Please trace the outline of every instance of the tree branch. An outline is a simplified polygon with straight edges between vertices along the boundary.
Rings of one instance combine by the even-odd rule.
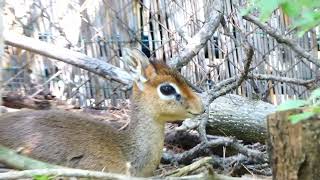
[[[271,75],[269,74],[264,74],[250,73],[247,75],[247,79],[266,80],[276,81],[280,82],[293,84],[295,85],[304,86],[307,88],[313,87],[313,85],[320,81],[320,79],[318,78],[306,80],[301,79],[284,77]],[[239,77],[234,76],[234,77],[229,78],[222,81],[216,84],[213,89],[215,90],[213,91],[220,91],[222,88],[234,83],[235,83],[238,78]]]
[[[0,162],[3,164],[12,168],[24,170],[22,169],[31,169],[50,168],[63,168],[62,166],[58,166],[46,163],[39,161],[33,159],[19,154],[15,151],[0,145]]]
[[[253,57],[254,53],[253,48],[245,37],[243,44],[245,49],[245,54],[246,56],[244,61],[245,63],[243,72],[242,72],[240,77],[235,83],[230,85],[225,88],[218,91],[216,91],[215,87],[214,89],[208,92],[209,97],[204,99],[206,109],[206,113],[203,113],[198,119],[202,118],[201,119],[198,129],[202,142],[208,143],[207,137],[206,134],[206,128],[209,117],[209,113],[210,109],[209,108],[211,103],[217,98],[230,92],[240,86],[247,77],[249,73],[250,69],[250,66],[253,60]]]
[[[292,78],[277,76],[266,74],[250,74],[249,73],[248,78],[252,79],[263,80],[269,80],[282,82],[287,83],[303,86],[308,87],[306,88],[312,87],[312,84],[317,83],[320,79],[316,79],[304,80],[300,79]]]
[[[0,173],[0,180],[20,179],[25,178],[32,178],[35,176],[75,177],[80,178],[109,179],[122,180],[132,179],[131,180],[163,179],[175,179],[179,180],[188,179],[207,179],[211,175],[205,174],[201,174],[188,176],[178,177],[157,177],[145,178],[133,177],[125,175],[119,174],[102,172],[85,170],[68,168],[63,167],[49,164],[39,161],[20,155],[14,151],[4,147],[0,145],[0,162],[11,165],[11,167],[16,167],[19,169],[31,169],[33,170],[17,171],[13,171],[2,173]],[[178,172],[184,172],[191,171],[203,164],[203,160],[199,162],[194,162],[191,166],[187,166],[177,170],[175,170],[171,173],[165,174],[167,175],[174,174]],[[223,180],[234,179],[231,177],[217,174],[213,174],[212,177]],[[195,165],[199,165],[196,168]],[[193,167],[193,169],[189,168]]]
[[[96,74],[107,79],[116,81],[128,85],[132,84],[132,79],[130,75],[124,70],[120,68],[113,65],[107,63],[99,59],[90,57],[84,54],[77,52],[48,43],[32,38],[21,35],[15,34],[8,32],[4,32],[4,39],[6,44],[33,52],[51,58],[61,61],[86,70]]]
[[[113,80],[121,83],[131,85],[132,83],[132,79],[127,72],[117,67],[110,64],[104,62],[99,59],[90,57],[80,53],[64,48],[58,47],[54,45],[21,35],[5,32],[4,37],[6,44],[31,51],[47,57],[55,59],[75,66],[89,71],[90,72],[97,74],[107,79]],[[223,3],[217,2],[218,5],[216,10],[211,13],[207,21],[199,31],[199,32],[189,39],[187,47],[177,56],[172,58],[169,65],[174,68],[180,68],[188,63],[204,46],[211,37],[216,30],[220,23],[220,21],[223,16]]]
[[[277,30],[271,27],[270,26],[259,21],[258,19],[251,15],[246,15],[242,17],[244,18],[244,19],[254,24],[267,33],[272,37],[279,43],[287,45],[289,47],[299,55],[302,57],[303,57],[317,66],[320,67],[320,60],[315,57],[304,49],[299,46],[298,43],[294,42],[292,39],[288,38],[285,37],[278,32],[277,31]]]
[[[106,179],[123,180],[127,180],[128,178],[132,180],[145,180],[145,178],[141,178],[129,177],[124,175],[109,173],[93,171],[77,169],[70,169],[64,168],[66,169],[37,169],[33,170],[17,171],[12,172],[0,173],[0,180],[20,179],[25,178],[32,178],[35,176],[49,176],[68,177],[87,178]]]
[[[216,91],[216,88],[212,88],[214,89],[208,92],[209,98],[207,105],[211,104],[211,102],[217,98],[230,92],[240,86],[247,77],[249,73],[250,69],[250,66],[253,60],[253,58],[254,52],[252,47],[245,39],[244,44],[245,50],[245,54],[246,56],[244,61],[245,61],[244,69],[239,78],[239,79],[234,80],[237,82],[223,88],[222,88],[218,91]]]
[[[208,141],[207,143],[205,142],[200,143],[196,146],[189,150],[179,154],[165,154],[164,157],[166,161],[177,162],[182,164],[186,164],[190,162],[194,159],[198,157],[208,150],[208,148],[211,148],[216,147],[220,145],[232,147],[240,153],[253,160],[254,161],[261,162],[265,162],[269,161],[267,155],[259,151],[252,149],[250,149],[240,143],[235,139],[227,137],[218,137],[216,138]]]
[[[12,172],[0,173],[0,180],[11,180],[29,178],[33,178],[37,176],[70,177],[95,179],[110,180],[191,180],[189,179],[198,180],[208,179],[227,180],[241,180],[244,178],[238,177],[232,177],[224,175],[216,174],[211,175],[207,173],[201,173],[196,175],[192,175],[179,177],[148,177],[150,178],[136,177],[128,176],[117,174],[86,170],[76,169],[39,169],[35,170],[15,171]],[[250,180],[260,180],[255,178],[250,178],[246,177],[245,179]],[[212,158],[208,159],[211,160]]]
[[[178,55],[177,56],[172,58],[169,62],[169,66],[174,68],[179,69],[186,65],[192,58],[198,54],[201,49],[205,46],[207,42],[212,36],[218,27],[223,16],[223,11],[224,7],[222,1],[218,1],[216,0],[214,11],[211,11],[211,13],[208,18],[206,23],[203,26],[192,38],[188,40],[188,43],[184,50]]]

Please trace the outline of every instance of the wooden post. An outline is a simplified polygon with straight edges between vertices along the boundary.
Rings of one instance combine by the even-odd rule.
[[[310,180],[319,179],[320,175],[320,158],[319,154],[320,150],[320,117],[314,117],[310,119],[302,121],[296,124],[292,124],[288,119],[291,114],[295,114],[302,110],[293,110],[291,111],[277,112],[268,116],[268,125],[270,154],[273,172],[273,179],[290,180]]]

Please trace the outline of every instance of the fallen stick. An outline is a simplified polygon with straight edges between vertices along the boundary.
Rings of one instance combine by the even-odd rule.
[[[12,168],[17,169],[23,170],[24,169],[36,169],[55,168],[62,168],[62,166],[59,166],[50,164],[43,162],[18,154],[19,153],[15,151],[0,145],[0,163]]]

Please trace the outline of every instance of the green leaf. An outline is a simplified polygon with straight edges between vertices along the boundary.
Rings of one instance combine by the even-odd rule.
[[[53,179],[49,176],[45,175],[35,175],[34,177],[33,175],[33,180],[50,180]]]
[[[260,20],[263,21],[263,22],[268,20],[274,10],[276,10],[281,3],[282,0],[260,0],[258,1],[257,1],[256,5],[255,5],[260,12]]]
[[[320,114],[320,106],[315,106],[311,108],[311,111],[315,113],[316,114]]]
[[[307,102],[303,100],[289,100],[283,103],[278,106],[277,107],[277,111],[283,111],[287,110],[294,109],[301,107],[307,104]]]
[[[301,13],[301,18],[300,16],[295,18],[294,23],[293,21],[293,26],[298,28],[299,30],[298,35],[301,37],[304,33],[308,31],[312,28],[315,27],[320,24],[320,12],[313,9],[308,9],[310,10],[306,10],[302,12]]]
[[[320,1],[318,0],[299,0],[300,4],[305,6],[306,7],[312,7],[310,8],[315,7],[320,7]]]
[[[303,120],[305,120],[315,115],[315,113],[313,112],[302,112],[304,113],[296,114],[289,116],[289,120],[290,120],[292,124],[295,124]]]
[[[292,17],[294,17],[298,16],[301,11],[301,6],[299,6],[299,3],[294,2],[290,2],[286,1],[288,2],[284,2],[281,6],[285,13]]]
[[[274,10],[276,10],[281,3],[281,0],[271,0],[265,1],[267,0],[261,0],[258,4],[258,8],[259,8],[261,13],[260,18],[261,21],[265,21],[268,20],[268,19],[271,15]]]

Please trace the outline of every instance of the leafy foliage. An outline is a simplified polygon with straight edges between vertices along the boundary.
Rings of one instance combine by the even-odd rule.
[[[303,120],[305,120],[315,115],[315,113],[313,112],[305,112],[297,114],[296,114],[289,116],[289,121],[290,119],[291,123],[295,124]]]
[[[33,180],[52,180],[53,178],[49,176],[43,175],[37,175],[33,177]]]
[[[289,100],[283,103],[279,106],[277,108],[278,111],[283,111],[293,109],[299,108],[305,105],[307,105],[307,102],[304,100]]]
[[[320,0],[249,0],[249,7],[242,13],[246,14],[255,10],[260,11],[260,16],[261,21],[266,21],[277,8],[281,8],[283,12],[287,14],[292,20],[292,27],[297,28],[299,32],[298,31],[299,36],[303,35],[306,32],[312,28],[320,24]]]
[[[310,97],[306,100],[289,100],[281,104],[277,107],[277,111],[283,111],[300,108],[303,107],[307,107],[305,112],[300,113],[289,116],[289,120],[294,124],[307,119],[317,114],[320,114],[320,87],[312,92]]]

